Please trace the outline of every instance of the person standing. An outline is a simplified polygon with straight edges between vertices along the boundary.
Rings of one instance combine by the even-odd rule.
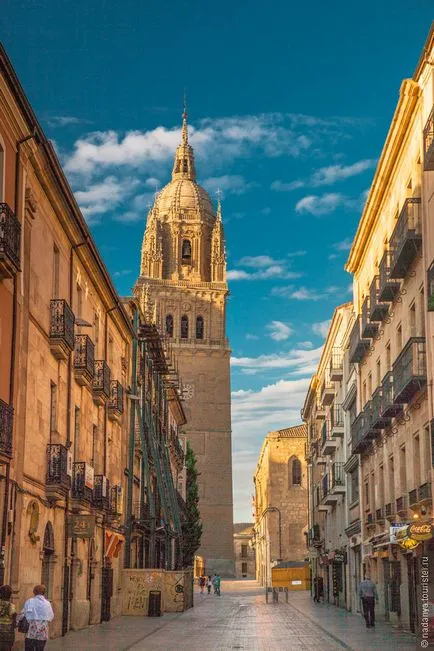
[[[8,585],[4,585],[0,587],[0,651],[11,651],[15,640],[16,610],[14,604],[11,603],[12,588]]]
[[[367,576],[365,576],[363,581],[361,581],[359,588],[359,595],[361,599],[363,608],[363,612],[367,628],[375,627],[375,602],[378,602],[378,596],[375,583]]]
[[[220,595],[220,588],[221,580],[219,575],[217,574],[215,578],[215,592],[219,597]]]
[[[29,627],[25,641],[25,651],[42,651],[44,648],[49,637],[49,624],[54,618],[54,614],[50,603],[45,596],[46,589],[44,585],[35,585],[33,592],[34,596],[26,601],[19,617],[25,617],[29,623]]]
[[[208,596],[211,592],[212,584],[212,580],[210,574],[207,579],[207,588]]]

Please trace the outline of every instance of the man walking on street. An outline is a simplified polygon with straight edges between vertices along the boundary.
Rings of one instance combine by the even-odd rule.
[[[375,627],[375,602],[378,602],[378,596],[375,583],[367,576],[365,576],[359,587],[359,595],[362,601],[363,612],[367,628]]]

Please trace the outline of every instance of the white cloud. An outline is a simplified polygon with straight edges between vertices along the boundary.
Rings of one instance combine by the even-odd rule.
[[[202,182],[203,187],[212,195],[216,194],[218,190],[221,190],[223,194],[242,194],[252,187],[253,183],[247,183],[245,179],[240,175],[222,175],[224,176],[213,177],[209,177]]]
[[[121,180],[113,176],[110,176],[90,186],[85,190],[76,190],[75,197],[86,219],[91,220],[95,223],[99,222],[99,217],[108,211],[112,211],[132,193],[139,186],[139,181],[128,178]]]
[[[259,338],[258,336],[250,333],[247,333],[245,336],[246,339],[249,340],[258,340]]]
[[[298,342],[298,346],[302,348],[311,349],[313,348],[313,343],[310,341],[309,341]]]
[[[321,168],[313,173],[309,184],[313,186],[318,186],[331,185],[339,181],[358,175],[375,166],[377,161],[373,159],[365,159],[348,166],[340,165],[334,165]]]
[[[330,327],[331,321],[331,319],[330,319],[312,324],[312,330],[315,334],[324,338],[326,338],[327,335]]]
[[[288,271],[283,265],[274,265],[264,269],[254,272],[250,272],[240,269],[227,270],[227,279],[232,281],[239,280],[262,280],[279,278],[286,279],[294,279],[299,278],[303,275],[299,272]]]
[[[352,241],[348,238],[334,244],[333,247],[338,251],[346,251],[350,250],[352,245]]]
[[[128,269],[123,270],[117,271],[113,273],[113,276],[117,278],[122,277],[128,275],[132,273],[132,270]]]
[[[276,287],[272,289],[272,295],[282,296],[289,299],[300,300],[311,300],[315,301],[327,298],[330,292],[328,291],[323,291],[319,292],[315,290],[309,289],[305,287],[301,287],[297,289],[293,286],[287,286],[283,287]]]
[[[283,341],[288,339],[293,332],[292,328],[287,324],[280,321],[275,320],[266,326],[266,328],[269,332],[269,336],[275,341]]]
[[[305,186],[304,182],[300,180],[296,180],[291,182],[283,182],[279,180],[275,180],[277,181],[272,182],[271,187],[272,190],[280,192],[286,192],[295,190]]]
[[[246,267],[250,267],[259,268],[268,267],[274,265],[278,265],[282,264],[282,260],[276,260],[271,257],[267,255],[261,255],[257,256],[246,256],[242,258],[238,261],[237,265]]]
[[[293,372],[304,372],[306,365],[317,364],[323,347],[310,350],[296,349],[283,354],[279,354],[261,355],[257,357],[231,357],[231,366],[243,369],[252,369],[261,370],[261,372],[279,369],[289,369]]]
[[[342,206],[347,206],[349,199],[340,193],[328,193],[321,196],[309,195],[298,201],[295,208],[298,213],[309,213],[318,216],[324,215],[332,212]]]
[[[150,177],[145,181],[145,185],[148,187],[156,189],[160,187],[161,185],[160,180],[154,177]]]
[[[50,127],[61,127],[80,124],[89,124],[89,121],[73,116],[52,116],[47,118],[47,122]]]

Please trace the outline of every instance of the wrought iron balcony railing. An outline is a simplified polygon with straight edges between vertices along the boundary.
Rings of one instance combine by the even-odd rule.
[[[75,318],[73,313],[65,299],[54,299],[50,301],[50,348],[54,355],[58,359],[66,359],[68,355],[74,348],[74,326]]]
[[[108,479],[103,475],[95,475],[94,482],[93,500],[93,504],[97,509],[104,510],[109,510],[110,502],[110,483]]]
[[[335,389],[334,382],[330,378],[327,372],[321,386],[321,400],[322,404],[326,406],[330,405],[333,400],[335,396]]]
[[[332,435],[330,427],[330,421],[324,421],[322,428],[321,437],[321,453],[324,455],[330,455],[334,453],[338,446],[338,442]]]
[[[408,496],[404,495],[396,499],[396,511],[399,515],[406,514],[408,506],[407,505],[407,497]]]
[[[334,462],[332,465],[332,487],[341,486],[345,486],[345,481],[344,462]]]
[[[341,348],[337,347],[332,349],[332,352],[330,358],[329,372],[330,380],[334,381],[338,381],[342,379],[343,375],[343,352]]]
[[[376,275],[373,280],[370,287],[369,302],[369,306],[370,310],[369,317],[371,322],[382,322],[387,315],[389,308],[386,302],[380,302],[379,298],[380,276]]]
[[[13,278],[20,269],[21,224],[7,203],[2,202],[0,205],[0,278]]]
[[[392,371],[389,371],[384,377],[382,383],[381,408],[381,417],[385,419],[390,419],[399,415],[403,409],[402,405],[395,402],[394,397],[394,379]]]
[[[352,453],[353,454],[357,454],[361,453],[369,446],[369,442],[365,439],[366,421],[366,415],[362,410],[355,419],[351,425]]]
[[[361,316],[361,338],[371,339],[375,337],[378,331],[378,323],[374,322],[371,322],[370,315],[371,308],[370,307],[370,299],[369,295],[365,297],[362,305]]]
[[[78,383],[82,385],[89,385],[93,379],[95,370],[94,367],[94,344],[88,335],[81,334],[75,335],[74,356],[74,367],[75,377]]]
[[[426,124],[424,128],[423,134],[424,152],[424,171],[434,171],[434,107],[431,111]]]
[[[132,505],[132,515],[135,521],[139,523],[150,523],[150,513],[148,505],[140,500],[135,500]]]
[[[385,505],[385,517],[389,519],[393,519],[395,514],[395,507],[394,509],[395,503],[393,502],[391,502]]]
[[[391,418],[386,416],[382,416],[383,408],[383,387],[379,386],[373,394],[371,404],[372,404],[371,417],[371,424],[374,430],[379,430],[386,429],[390,426]]]
[[[388,303],[393,302],[400,289],[400,280],[392,279],[390,275],[391,257],[390,251],[385,251],[379,265],[379,273],[378,298],[379,302]]]
[[[338,434],[337,430],[343,429],[344,425],[344,412],[341,404],[334,403],[330,409],[330,427],[332,435]]]
[[[46,482],[47,486],[58,487],[68,490],[71,486],[72,464],[72,456],[65,446],[58,444],[48,444],[46,453],[47,455],[47,467]]]
[[[406,277],[410,267],[417,255],[422,243],[421,210],[421,198],[408,198],[405,202],[398,219],[390,240],[390,249],[391,253],[390,268],[390,278],[401,279]]]
[[[383,523],[385,518],[384,507],[379,507],[381,508],[376,509],[376,515],[375,519],[377,523]]]
[[[329,491],[329,475],[325,474],[321,481],[321,499],[323,499],[328,495]]]
[[[12,456],[13,425],[14,415],[14,411],[12,406],[0,399],[0,453],[9,457]]]
[[[418,503],[418,492],[417,488],[410,491],[409,490],[408,499],[409,506],[410,508]]]
[[[361,361],[364,357],[370,347],[370,342],[366,339],[362,339],[360,331],[360,317],[357,317],[352,329],[350,336],[349,351],[349,359],[350,363],[357,363]]]
[[[408,404],[419,391],[426,386],[427,381],[426,358],[426,346],[424,337],[411,337],[396,360],[393,366],[394,388],[394,402],[398,404]]]
[[[110,394],[111,372],[109,367],[105,360],[95,360],[94,365],[94,376],[92,386],[94,401],[101,405],[110,398]]]
[[[118,416],[122,414],[124,410],[124,393],[123,388],[119,381],[113,379],[110,383],[110,398],[108,406],[109,410],[109,415]]]
[[[118,485],[113,485],[110,490],[110,505],[109,509],[111,514],[116,517],[121,515],[123,512],[123,495],[122,486]]]
[[[431,482],[426,482],[420,486],[418,492],[418,496],[419,502],[432,500],[432,486]]]
[[[94,469],[90,464],[83,462],[73,462],[73,469],[72,494],[73,499],[81,500],[92,503],[94,487]]]

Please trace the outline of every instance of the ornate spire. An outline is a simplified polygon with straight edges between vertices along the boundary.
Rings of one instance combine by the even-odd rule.
[[[186,95],[184,92],[184,111],[182,116],[183,120],[182,133],[182,143],[184,146],[188,145],[188,135],[187,116],[188,118],[187,109],[186,99]]]
[[[216,221],[220,222],[222,221],[221,206],[221,191],[219,187],[216,192],[217,196],[217,206]]]
[[[196,180],[196,175],[193,150],[189,144],[188,139],[187,111],[186,106],[186,99],[184,95],[184,110],[182,116],[183,121],[182,126],[182,137],[180,145],[177,147],[172,175],[172,180],[181,179]]]

